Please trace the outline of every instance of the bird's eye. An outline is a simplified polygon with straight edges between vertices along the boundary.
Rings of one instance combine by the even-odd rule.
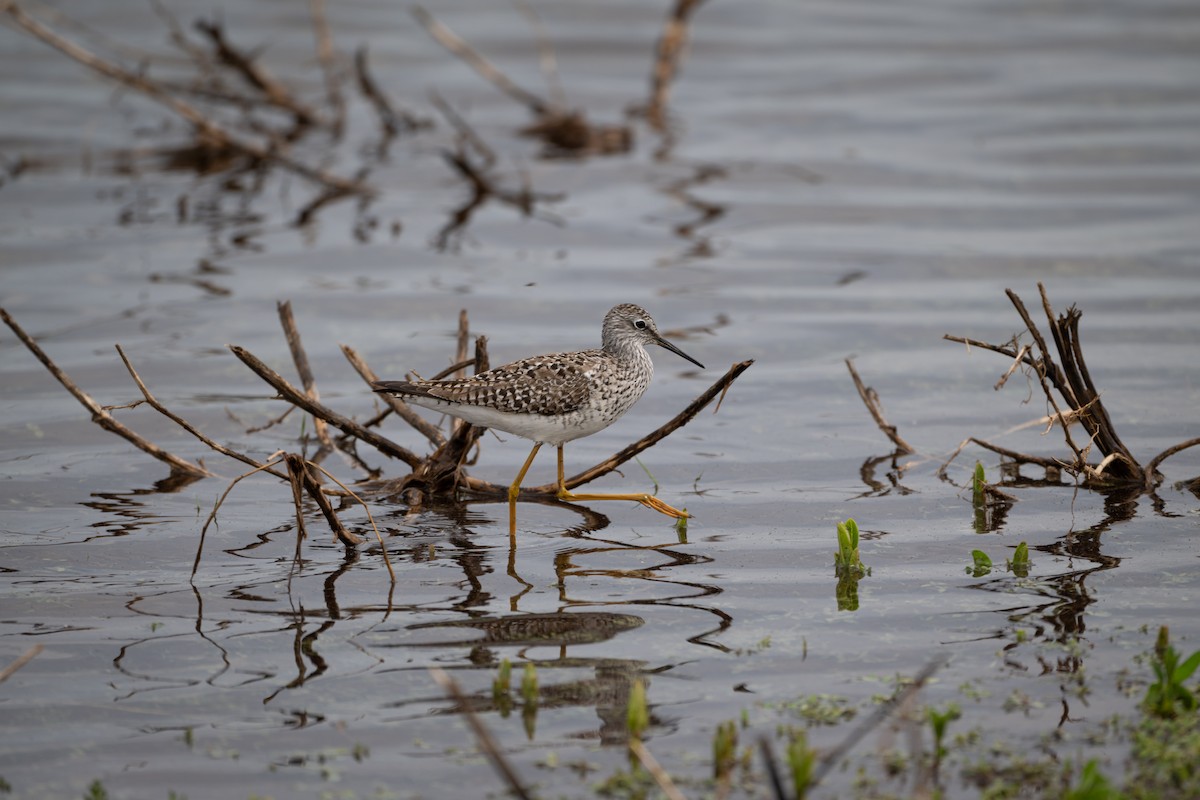
[[[635,320],[633,324],[636,329],[642,330],[646,329],[647,325],[644,320],[639,319]]]

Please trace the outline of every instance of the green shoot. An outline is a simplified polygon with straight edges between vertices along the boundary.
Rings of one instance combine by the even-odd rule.
[[[719,783],[729,780],[737,761],[737,754],[738,734],[736,725],[732,720],[719,724],[714,735],[713,744],[713,759],[714,779]]]
[[[973,505],[978,509],[986,505],[986,480],[984,468],[981,462],[976,462],[972,481]]]
[[[649,723],[649,715],[646,697],[645,684],[640,678],[633,682],[628,702],[626,718],[627,730],[630,739],[640,740]]]
[[[1027,577],[1031,563],[1027,543],[1022,540],[1015,549],[1012,559],[1008,560],[1007,565],[1009,570],[1019,577]]]
[[[925,710],[933,732],[934,742],[934,749],[933,772],[936,780],[942,760],[948,752],[944,744],[945,734],[949,723],[961,717],[961,710],[957,703],[949,703],[944,710],[940,711],[930,706]]]
[[[657,495],[659,491],[659,483],[654,475],[639,458],[635,457],[634,459],[647,475],[653,484],[654,489],[652,494]]]
[[[532,662],[527,662],[524,669],[521,684],[521,695],[525,704],[536,704],[538,693],[538,680],[536,668]]]
[[[1177,706],[1185,711],[1197,710],[1198,704],[1196,696],[1185,684],[1200,666],[1200,649],[1180,663],[1180,654],[1169,643],[1169,630],[1167,626],[1161,626],[1157,637],[1152,665],[1156,680],[1148,686],[1143,705],[1148,714],[1161,718],[1174,718],[1178,713]]]
[[[845,575],[851,575],[861,577],[869,572],[861,561],[859,553],[859,529],[854,519],[850,518],[843,523],[837,523],[838,550],[835,554],[835,573],[840,576]]]
[[[522,715],[522,722],[529,741],[533,741],[535,735],[538,706],[538,679],[536,669],[532,662],[526,662],[520,689],[523,700]]]
[[[1090,759],[1083,768],[1078,785],[1068,788],[1062,796],[1064,800],[1120,800],[1124,795],[1110,784],[1107,778],[1101,773],[1096,759]]]
[[[786,761],[791,773],[795,797],[799,800],[803,800],[812,783],[813,772],[817,762],[817,753],[808,747],[805,731],[801,730],[793,731],[785,752]]]
[[[503,717],[507,717],[512,705],[511,690],[511,679],[512,665],[509,659],[505,658],[500,663],[497,677],[493,680],[492,691],[493,701]]]
[[[966,572],[977,578],[988,574],[992,569],[992,562],[989,556],[984,552],[977,549],[972,550],[973,565],[966,568]]]

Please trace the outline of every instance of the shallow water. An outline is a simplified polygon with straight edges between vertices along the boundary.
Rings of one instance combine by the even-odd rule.
[[[165,167],[161,151],[187,143],[186,126],[9,28],[0,31],[0,151],[8,168],[0,193],[0,302],[78,384],[107,405],[139,396],[111,345],[120,343],[158,398],[217,440],[259,456],[302,447],[299,415],[262,433],[246,433],[281,412],[270,390],[223,348],[237,343],[294,376],[274,304],[291,299],[324,403],[364,420],[374,401],[336,346],[353,345],[382,376],[435,372],[451,361],[459,309],[488,340],[493,364],[550,349],[592,347],[608,306],[638,301],[707,371],[655,352],[659,375],[639,405],[611,429],[567,447],[568,470],[595,463],[667,420],[736,361],[756,359],[722,403],[595,486],[599,491],[650,490],[695,514],[684,542],[664,518],[629,504],[521,505],[517,548],[510,548],[502,503],[448,503],[411,516],[396,502],[372,505],[399,580],[392,591],[377,543],[348,554],[315,518],[298,549],[289,490],[262,475],[239,483],[223,506],[192,575],[202,521],[242,465],[221,458],[143,405],[118,417],[163,447],[207,464],[222,477],[160,492],[167,469],[99,428],[7,330],[0,339],[0,604],[0,666],[39,643],[46,649],[0,686],[0,774],[21,798],[77,796],[96,778],[116,797],[490,797],[503,792],[460,713],[427,672],[438,665],[457,678],[521,776],[543,796],[584,796],[626,762],[623,716],[632,681],[645,679],[653,718],[646,745],[692,796],[703,796],[715,726],[745,716],[744,745],[784,724],[808,725],[811,745],[832,748],[904,677],[945,658],[919,703],[964,707],[952,728],[1033,758],[1099,759],[1119,778],[1127,751],[1096,731],[1113,713],[1133,714],[1150,670],[1139,660],[1162,623],[1185,653],[1200,647],[1200,503],[1181,482],[1200,474],[1200,451],[1166,460],[1158,499],[1105,497],[1069,486],[1021,488],[997,532],[975,534],[967,475],[976,458],[996,477],[996,456],[969,448],[939,481],[935,469],[970,435],[1048,456],[1065,453],[1059,433],[1005,432],[1046,412],[1035,387],[1020,373],[994,393],[1007,359],[942,341],[943,332],[1003,343],[1021,326],[1002,290],[1013,287],[1037,315],[1039,280],[1058,309],[1079,305],[1087,364],[1122,437],[1143,460],[1198,433],[1200,398],[1200,144],[1200,14],[1190,3],[758,3],[707,3],[696,12],[687,63],[671,94],[675,147],[660,159],[656,134],[635,119],[636,149],[624,157],[547,160],[518,130],[530,117],[428,38],[399,6],[329,4],[338,48],[369,44],[374,74],[393,98],[438,126],[395,139],[381,159],[375,117],[353,92],[345,138],[303,140],[296,151],[346,175],[368,165],[377,198],[326,205],[305,227],[293,224],[314,188],[275,169],[256,187]],[[571,103],[609,124],[642,99],[663,6],[571,4],[539,7]],[[490,202],[453,236],[443,230],[470,193],[439,156],[455,139],[426,97],[435,87],[496,151],[499,181],[564,196],[533,216]],[[313,98],[322,93],[306,11],[292,3],[264,2],[219,8],[230,35]],[[513,8],[445,1],[429,9],[523,84],[543,92],[530,25]],[[148,53],[172,53],[162,23],[139,1],[60,7],[104,37]],[[891,451],[859,400],[842,359],[851,357],[917,455],[902,476],[864,466]],[[494,705],[490,686],[501,659],[537,664],[540,703],[533,721]],[[834,523],[853,516],[864,531],[857,610],[838,610]],[[524,443],[486,435],[471,475],[505,484],[528,453]],[[815,794],[852,796],[860,766],[883,781],[873,732]],[[1033,552],[1030,576],[965,574],[976,547],[1001,564],[1020,540]],[[941,775],[948,796],[975,797],[961,770],[978,753],[965,746]],[[799,700],[819,696],[856,717],[826,725]],[[217,9],[190,1],[171,5],[184,23]],[[347,457],[324,462],[343,481],[362,477]],[[402,467],[360,445],[366,463],[398,476]],[[421,437],[390,421],[383,432],[418,450]],[[530,481],[550,481],[554,459],[543,453]],[[740,793],[769,797],[761,775]],[[880,791],[912,791],[911,773]],[[185,71],[177,58],[150,70]],[[362,511],[346,519],[369,533]]]

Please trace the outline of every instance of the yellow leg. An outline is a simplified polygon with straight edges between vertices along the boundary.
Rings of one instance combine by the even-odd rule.
[[[564,485],[564,469],[563,446],[559,445],[557,449],[558,498],[565,500],[592,501],[615,500],[625,500],[639,503],[668,516],[678,519],[683,519],[691,517],[688,513],[674,508],[652,495],[643,493],[617,494],[576,494],[568,491]]]
[[[524,464],[513,482],[510,486],[508,492],[510,527],[510,536],[514,536],[516,532],[516,502],[519,492],[520,486],[526,474],[530,468],[542,444],[541,442],[536,442]]]

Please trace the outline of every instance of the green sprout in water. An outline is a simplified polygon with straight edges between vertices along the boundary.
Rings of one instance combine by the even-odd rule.
[[[813,774],[817,761],[817,752],[808,747],[805,731],[797,729],[792,732],[785,754],[787,764],[791,773],[795,797],[799,800],[803,800],[812,783]]]
[[[1196,696],[1185,685],[1200,665],[1200,649],[1181,663],[1179,654],[1169,642],[1169,630],[1167,626],[1161,626],[1157,637],[1152,665],[1157,680],[1150,684],[1142,705],[1149,714],[1161,718],[1173,718],[1178,714],[1177,706],[1186,711],[1196,711],[1198,704]]]
[[[977,578],[989,574],[992,569],[992,562],[989,556],[981,550],[976,549],[972,550],[973,565],[966,568],[966,572]]]
[[[1120,800],[1123,796],[1100,771],[1099,765],[1096,759],[1091,759],[1084,765],[1079,783],[1072,787],[1068,788],[1062,796],[1064,800]]]
[[[986,478],[984,468],[981,462],[976,462],[972,480],[973,506],[978,510],[982,508],[986,505]]]
[[[719,724],[714,735],[713,744],[713,760],[714,778],[719,784],[728,781],[737,762],[738,731],[736,725],[732,720]]]
[[[857,582],[863,577],[870,574],[870,569],[864,566],[859,556],[859,529],[854,519],[850,518],[843,523],[837,523],[838,550],[835,554],[835,574],[839,577],[835,593],[839,612],[840,610],[856,611],[859,606]]]
[[[535,665],[531,662],[527,662],[524,668],[521,684],[521,694],[523,701],[527,704],[536,702],[538,694],[538,678]]]
[[[493,699],[498,701],[501,696],[507,696],[511,688],[511,679],[512,665],[510,659],[504,658],[500,664],[497,676],[494,680],[492,689]]]
[[[931,706],[925,710],[933,732],[934,742],[933,775],[936,782],[942,760],[949,753],[944,743],[945,735],[949,723],[961,717],[961,710],[957,703],[949,703],[944,710],[939,711]]]
[[[649,715],[646,697],[645,683],[639,678],[633,682],[627,706],[627,713],[626,717],[627,731],[630,739],[640,740],[649,723]]]
[[[1007,568],[1015,575],[1022,578],[1027,577],[1031,563],[1027,543],[1022,541],[1016,547],[1012,558],[1007,561]]]
[[[538,678],[536,668],[532,662],[527,662],[523,673],[520,692],[523,700],[522,719],[527,736],[530,741],[534,740],[536,725],[536,719],[538,708]]]
[[[835,555],[835,572],[838,576],[851,575],[858,577],[869,574],[869,570],[862,563],[859,552],[859,529],[854,519],[850,518],[843,523],[837,523],[838,550]]]

